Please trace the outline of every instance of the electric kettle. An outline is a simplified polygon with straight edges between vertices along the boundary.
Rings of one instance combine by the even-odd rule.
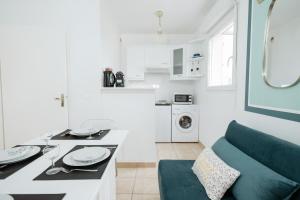
[[[116,83],[116,78],[111,68],[106,68],[104,72],[103,73],[103,87],[114,87],[115,81]]]

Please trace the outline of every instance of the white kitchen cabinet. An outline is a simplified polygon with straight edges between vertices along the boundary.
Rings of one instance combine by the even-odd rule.
[[[183,46],[179,46],[172,48],[171,53],[171,80],[196,80],[201,77],[202,77],[201,70],[203,64],[204,58],[205,57],[193,58],[193,54],[199,52],[197,51],[193,51],[193,50],[190,45],[181,45]]]
[[[187,46],[186,46],[182,45],[184,46],[180,46],[174,47],[171,51],[171,80],[176,80],[185,79],[187,75],[187,64],[188,50]]]
[[[170,67],[171,59],[170,51],[170,47],[166,45],[148,45],[150,46],[145,46],[145,67],[147,71],[158,70],[166,70],[166,72],[168,72]]]
[[[126,77],[127,75],[127,80],[144,80],[145,66],[145,48],[142,46],[131,46],[127,48],[127,52],[126,61],[127,72]]]
[[[156,123],[156,142],[171,142],[171,121],[172,123],[171,114],[171,105],[159,105],[158,103],[155,107]]]
[[[198,57],[193,57],[189,59],[187,69],[187,76],[193,78],[198,78],[203,76],[201,72],[201,69],[202,71],[204,66],[205,60],[206,59],[202,56]]]

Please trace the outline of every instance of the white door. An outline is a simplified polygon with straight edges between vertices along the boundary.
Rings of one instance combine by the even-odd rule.
[[[68,122],[67,101],[63,103],[61,98],[66,94],[67,84],[66,33],[49,29],[22,27],[15,28],[9,27],[1,27],[0,34],[0,45],[1,77],[3,105],[4,125],[5,146],[8,147],[19,144],[50,131],[64,129],[68,127]]]

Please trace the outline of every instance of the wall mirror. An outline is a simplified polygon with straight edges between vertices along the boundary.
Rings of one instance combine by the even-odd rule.
[[[249,0],[248,36],[247,70],[246,83],[245,110],[247,111],[300,122],[300,10],[300,0]]]
[[[269,7],[268,14],[265,36],[264,61],[264,70],[263,74],[266,84],[272,87],[279,88],[285,88],[292,87],[299,83],[300,83],[300,36],[300,14],[299,10],[300,6],[300,0],[272,0],[272,1]]]

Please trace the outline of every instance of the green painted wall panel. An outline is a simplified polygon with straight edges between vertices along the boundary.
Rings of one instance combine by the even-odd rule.
[[[263,80],[262,73],[263,53],[264,35],[268,11],[271,0],[265,0],[262,4],[258,4],[256,1],[252,1],[252,10],[250,47],[249,74],[249,82],[248,95],[249,105],[262,107],[271,108],[275,110],[290,110],[296,113],[300,113],[300,84],[294,87],[286,89],[277,89],[267,86]]]

